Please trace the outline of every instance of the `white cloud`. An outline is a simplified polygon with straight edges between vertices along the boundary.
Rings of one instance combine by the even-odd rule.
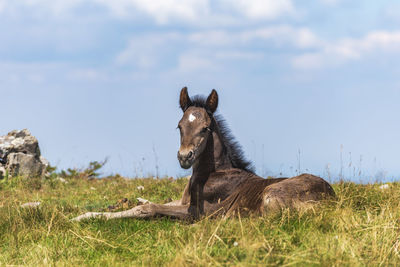
[[[298,68],[309,69],[332,65],[337,65],[345,63],[352,60],[359,60],[370,55],[378,53],[400,53],[400,32],[375,31],[368,34],[364,37],[359,39],[351,38],[342,39],[335,42],[326,42],[322,43],[316,52],[303,54],[295,57],[292,62],[294,67]]]
[[[217,71],[219,66],[218,65],[216,61],[214,60],[213,55],[209,55],[195,52],[185,52],[180,55],[179,54],[177,70],[180,72],[191,72],[199,70]]]
[[[51,14],[55,16],[59,16],[84,3],[84,0],[22,0],[14,1],[0,0],[0,13],[9,12],[15,14],[20,12],[29,11],[29,15],[38,16],[38,14]]]
[[[193,33],[188,36],[188,40],[196,45],[211,46],[246,46],[252,43],[261,43],[259,42],[270,43],[279,46],[290,45],[299,48],[307,48],[319,46],[321,41],[307,28],[296,28],[285,25],[265,27],[247,30],[232,32],[220,30],[216,31],[205,31]]]
[[[192,21],[201,17],[208,13],[209,4],[208,0],[187,0],[183,1],[177,0],[154,0],[150,1],[138,0],[115,0],[111,1],[107,0],[91,0],[109,8],[115,15],[123,17],[130,17],[137,11],[142,12],[154,18],[159,23],[163,24],[173,20],[183,20]]]
[[[249,30],[235,31],[222,30],[202,31],[185,34],[176,33],[150,34],[133,38],[125,50],[117,56],[117,63],[124,65],[135,65],[141,69],[148,69],[156,67],[165,59],[165,55],[174,58],[180,70],[192,70],[196,68],[214,68],[224,62],[234,60],[239,61],[263,59],[268,51],[267,47],[286,47],[290,49],[296,48],[304,52],[292,57],[292,64],[295,68],[304,69],[314,69],[329,66],[336,66],[352,61],[361,59],[375,53],[395,53],[400,52],[400,32],[392,32],[380,31],[372,32],[361,38],[346,38],[328,42],[321,40],[308,28],[297,28],[286,25],[263,27]],[[251,49],[255,45],[265,48],[255,52]],[[299,53],[294,50],[290,53]],[[176,46],[180,49],[173,50]]]
[[[212,64],[208,64],[211,62],[218,62],[234,60],[253,60],[263,58],[265,51],[254,52],[251,48],[255,45],[267,48],[271,46],[280,47],[294,47],[300,49],[317,47],[321,44],[316,36],[307,28],[295,28],[285,25],[283,26],[265,27],[256,29],[239,31],[226,31],[222,30],[208,31],[201,31],[187,34],[171,32],[169,33],[154,33],[136,36],[132,38],[127,46],[116,58],[116,63],[122,65],[134,66],[140,70],[157,68],[163,61],[177,62],[179,69],[185,70],[197,68],[214,67],[218,63]]]
[[[205,72],[219,72],[225,69],[226,71],[227,62],[238,61],[253,61],[263,59],[264,55],[261,53],[245,52],[238,50],[208,51],[210,50],[195,49],[197,50],[186,51],[182,53],[178,56],[178,65],[175,70],[183,73],[200,71]]]
[[[241,33],[241,39],[246,42],[256,40],[269,40],[273,41],[277,45],[292,45],[299,48],[304,48],[313,47],[318,45],[319,41],[317,37],[307,28],[296,28],[289,26],[284,25],[284,26],[267,27],[254,30],[246,31]]]
[[[82,7],[89,5],[95,5],[106,8],[114,17],[125,19],[136,19],[144,15],[151,17],[159,24],[166,24],[172,22],[184,21],[197,25],[202,25],[213,24],[213,22],[236,23],[245,23],[245,20],[255,20],[274,19],[286,15],[290,15],[294,13],[294,7],[291,0],[237,0],[233,1],[223,0],[217,0],[212,2],[211,0],[150,0],[85,0],[26,0],[10,1],[0,0],[0,12],[6,13],[19,13],[30,16],[65,16],[73,14]],[[212,4],[217,4],[220,8],[216,9],[211,8]]]
[[[246,52],[234,50],[229,50],[227,51],[221,51],[216,53],[215,56],[216,59],[220,59],[225,60],[225,59],[230,60],[258,60],[263,58],[264,56],[264,54],[263,53],[251,52]]]
[[[296,68],[301,69],[316,69],[321,67],[322,66],[322,62],[321,55],[317,53],[306,53],[299,56],[294,57],[292,61],[292,65]]]
[[[241,14],[248,18],[255,19],[273,19],[286,14],[290,14],[294,13],[294,8],[293,3],[289,0],[278,0],[280,1],[272,0],[237,0],[233,1],[229,0],[222,0],[223,4],[227,6],[233,8],[236,12]]]
[[[131,38],[128,45],[122,52],[117,55],[116,59],[116,63],[120,65],[130,65],[135,66],[141,69],[149,69],[154,67],[158,64],[161,57],[165,56],[164,51],[173,44],[180,40],[182,40],[182,36],[180,34],[171,32],[163,34],[157,33],[138,36]]]
[[[233,33],[228,32],[223,30],[213,30],[209,31],[205,31],[197,32],[192,33],[187,36],[187,40],[191,42],[192,43],[203,46],[223,46],[232,45],[232,43],[237,41]]]
[[[39,84],[43,83],[50,79],[59,78],[61,73],[64,73],[66,65],[61,63],[27,63],[4,61],[0,61],[0,83],[5,84],[18,84],[27,83],[33,86]],[[64,71],[59,72],[60,68]]]

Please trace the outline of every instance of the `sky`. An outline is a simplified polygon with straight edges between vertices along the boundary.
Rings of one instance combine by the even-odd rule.
[[[364,182],[399,179],[400,175],[400,115],[400,2],[396,0],[321,0],[311,1],[289,0],[188,0],[184,1],[172,0],[0,0],[0,136],[14,129],[28,128],[39,140],[43,156],[60,169],[85,167],[91,161],[109,159],[103,174],[119,174],[130,177],[153,175],[178,177],[190,173],[181,169],[176,158],[179,142],[179,132],[175,129],[182,113],[178,105],[179,90],[187,85],[190,95],[210,93],[215,87],[220,97],[219,114],[223,115],[246,154],[254,163],[260,176],[290,176],[307,171],[333,181],[339,178]]]

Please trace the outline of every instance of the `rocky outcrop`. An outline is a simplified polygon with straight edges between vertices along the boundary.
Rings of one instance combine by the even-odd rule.
[[[41,156],[38,141],[27,129],[19,131],[13,131],[4,136],[0,136],[0,179],[4,177],[8,171],[8,175],[13,176],[41,177],[45,175],[48,164],[47,160]]]

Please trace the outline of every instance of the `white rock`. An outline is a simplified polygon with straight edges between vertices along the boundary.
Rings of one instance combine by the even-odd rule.
[[[63,183],[67,184],[69,182],[64,179],[65,178],[60,177],[58,177],[55,179]]]
[[[23,208],[30,208],[37,207],[42,203],[40,202],[27,202],[29,203],[25,203],[20,206]]]
[[[14,146],[21,146],[25,143],[23,139],[21,138],[16,138],[18,139],[14,139],[12,142],[11,140],[11,145]]]
[[[235,241],[233,244],[236,248],[239,244],[238,243],[238,242]]]
[[[136,188],[141,191],[144,190],[144,186],[141,186],[141,185]]]
[[[89,188],[92,190],[96,190],[96,188],[92,187]]]
[[[49,166],[49,161],[45,158],[43,156],[39,156],[41,157],[39,158],[41,163],[45,165],[46,167]]]
[[[4,136],[0,136],[0,163],[8,172],[12,176],[42,177],[45,175],[48,163],[41,155],[39,147],[38,140],[25,129],[20,131],[13,131]]]
[[[389,184],[385,184],[378,187],[382,190],[385,190],[389,188]]]

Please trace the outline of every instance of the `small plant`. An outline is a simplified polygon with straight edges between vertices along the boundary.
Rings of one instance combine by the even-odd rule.
[[[99,178],[101,174],[99,171],[107,162],[108,160],[106,157],[106,159],[100,162],[98,161],[94,161],[90,162],[88,167],[82,170],[82,169],[73,168],[69,168],[65,171],[66,170],[62,170],[59,174],[60,177],[65,178],[83,178],[88,179]]]
[[[67,178],[77,177],[79,173],[77,169],[73,169],[69,168],[65,171],[66,170],[61,170],[60,175],[59,173],[60,177]]]
[[[57,167],[53,166],[52,166],[49,164],[46,169],[46,177],[50,177],[54,178],[57,176],[56,169],[57,171]]]
[[[88,168],[87,168],[82,172],[89,178],[97,178],[102,174],[98,172],[107,162],[108,160],[107,158],[101,162],[96,161],[90,162]]]

